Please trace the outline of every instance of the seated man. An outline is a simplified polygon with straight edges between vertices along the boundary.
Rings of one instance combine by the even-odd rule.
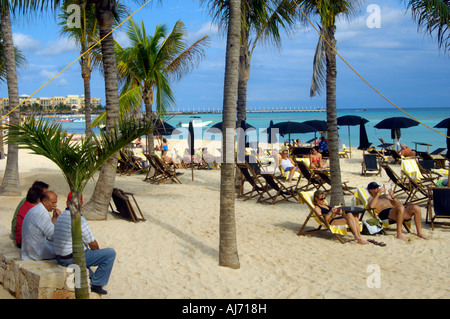
[[[369,202],[369,207],[376,210],[380,219],[383,220],[388,219],[397,222],[397,233],[396,238],[405,240],[402,234],[402,227],[403,221],[409,221],[414,215],[414,219],[417,231],[417,236],[421,238],[426,239],[422,232],[421,215],[420,207],[416,205],[410,205],[405,208],[395,197],[392,189],[389,189],[387,195],[384,187],[381,188],[375,181],[368,184],[367,188],[370,195]]]
[[[61,213],[56,207],[57,205],[57,195],[51,191],[47,191],[41,195],[39,204],[30,209],[23,220],[22,229],[22,234],[21,257],[24,260],[34,260],[55,259],[55,255],[53,246],[54,224],[56,220]],[[48,212],[53,212],[53,216],[51,219]]]
[[[15,239],[16,230],[17,216],[19,210],[26,200],[26,196],[25,198],[23,198],[16,208],[11,224],[11,238],[14,239]],[[31,187],[40,187],[44,190],[42,191],[45,192],[48,190],[49,186],[49,185],[44,182],[40,181],[35,181]]]
[[[17,248],[21,248],[22,240],[22,227],[23,221],[25,217],[29,210],[35,206],[40,202],[40,198],[44,190],[40,187],[31,187],[27,193],[26,200],[19,210],[17,216],[16,226],[15,233],[15,240]]]
[[[101,294],[105,294],[108,292],[102,288],[107,285],[113,266],[116,254],[115,250],[111,248],[100,249],[98,244],[93,235],[85,218],[81,215],[81,225],[82,239],[85,246],[85,256],[86,266],[89,270],[91,281],[91,291]],[[64,212],[59,216],[55,224],[54,243],[56,258],[59,264],[66,267],[74,263],[73,258],[71,224],[71,217],[69,208],[66,208]],[[67,207],[68,207],[73,195],[70,192],[67,199]],[[89,268],[96,265],[98,269],[94,272]],[[80,198],[81,206],[83,203],[81,194]]]
[[[322,152],[327,151],[328,149],[328,144],[324,137],[322,136],[320,139],[320,141],[318,145],[319,151]]]
[[[405,157],[409,157],[416,156],[416,152],[412,150],[408,147],[407,147],[405,143],[401,143],[400,146],[401,146],[401,150],[399,151],[400,155],[404,156]]]

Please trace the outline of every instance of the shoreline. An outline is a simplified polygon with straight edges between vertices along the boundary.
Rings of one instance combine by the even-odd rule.
[[[386,246],[358,245],[351,235],[344,237],[345,244],[340,243],[328,233],[300,236],[296,235],[309,211],[306,206],[292,201],[271,205],[257,203],[255,199],[249,200],[235,199],[235,209],[240,269],[234,270],[218,266],[220,197],[220,170],[194,170],[194,181],[191,180],[191,169],[177,169],[184,174],[179,177],[183,184],[164,183],[156,186],[143,181],[145,175],[116,176],[115,186],[133,194],[147,221],[135,223],[127,221],[109,212],[106,221],[88,221],[91,229],[100,246],[115,248],[117,255],[110,280],[105,289],[109,291],[102,299],[320,299],[357,299],[450,298],[450,288],[445,278],[450,260],[450,234],[448,226],[436,226],[434,232],[425,221],[425,205],[421,205],[423,229],[428,241],[417,238],[414,222],[405,242],[395,239],[395,224],[387,229],[387,235],[376,236],[376,240],[386,242]],[[19,167],[22,196],[2,197],[0,205],[0,228],[9,229],[12,215],[17,204],[35,180],[40,179],[50,184],[50,188],[58,194],[58,208],[64,208],[68,187],[57,166],[41,156],[33,155],[25,150],[19,150]],[[365,186],[370,182],[387,183],[388,179],[383,170],[382,176],[361,176],[361,151],[352,148],[352,159],[341,159],[342,181],[348,181],[349,186]],[[373,265],[377,265],[381,273],[381,288],[371,288],[368,283]],[[86,202],[90,199],[96,182],[91,180],[83,193]],[[0,174],[4,174],[5,160],[0,160]],[[392,165],[395,171],[399,173],[400,165]],[[345,200],[348,204],[352,197],[345,194]],[[362,235],[366,240],[374,237]]]

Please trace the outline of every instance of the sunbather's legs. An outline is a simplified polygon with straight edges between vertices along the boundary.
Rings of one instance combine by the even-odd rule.
[[[421,214],[420,207],[417,205],[410,205],[406,207],[404,215],[406,221],[407,220],[411,219],[414,215],[414,220],[416,227],[417,231],[417,235],[421,238],[427,239],[425,238],[427,237],[423,235],[422,231],[422,227]]]
[[[348,225],[356,240],[359,244],[369,244],[369,242],[368,242],[361,237],[361,235],[359,227],[359,219],[349,212],[348,214],[344,214],[343,218],[334,220],[331,224],[338,225],[342,225],[346,224]]]
[[[405,219],[404,215],[405,213],[405,209],[403,205],[398,205],[400,206],[393,207],[390,211],[388,216],[390,220],[391,219],[396,221],[397,227],[396,229],[397,233],[396,238],[404,240],[406,240],[406,239],[402,234],[402,228],[403,222]]]

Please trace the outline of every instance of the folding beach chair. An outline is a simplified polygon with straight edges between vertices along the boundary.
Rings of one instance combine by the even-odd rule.
[[[426,223],[430,222],[433,230],[434,230],[434,225],[437,224],[450,225],[450,221],[446,222],[437,222],[436,219],[450,219],[450,188],[446,187],[429,187],[429,200],[427,204],[427,208]]]
[[[297,192],[296,188],[298,183],[295,185],[287,187],[273,174],[266,174],[260,174],[266,182],[265,188],[265,192],[260,195],[259,202],[265,202],[271,200],[271,205],[297,197]],[[262,195],[266,192],[270,197],[262,200]],[[270,194],[270,191],[277,192],[273,195]]]
[[[175,167],[171,167],[163,160],[157,156],[153,156],[154,162],[158,168],[161,172],[161,177],[159,178],[158,179],[156,183],[158,184],[171,180],[180,184],[182,184],[182,183],[178,178],[178,176],[180,176],[184,174],[184,173],[177,172]]]
[[[401,173],[402,177],[408,176],[417,183],[424,185],[431,184],[435,185],[435,183],[439,177],[437,174],[435,178],[430,174],[425,174],[427,175],[422,174],[423,169],[422,171],[420,168],[416,159],[402,159],[401,162]]]
[[[116,207],[116,211],[115,212],[110,202],[111,210],[126,219],[135,222],[142,221],[146,220],[143,215],[137,203],[133,193],[127,192],[121,191],[123,190],[117,188],[113,188],[112,199]],[[135,205],[140,214],[141,217],[138,217],[135,210],[132,205],[131,200],[130,202],[129,196],[132,197]]]
[[[321,189],[321,188],[327,193],[331,190],[326,188],[324,181],[315,173],[310,171],[303,161],[298,161],[297,164],[303,176],[306,180],[306,185],[302,186],[301,189],[304,190],[308,190],[312,188]]]
[[[344,243],[343,239],[339,235],[348,235],[348,225],[330,225],[322,215],[318,215],[314,209],[313,196],[315,191],[313,190],[311,191],[303,191],[299,192],[299,202],[302,204],[307,204],[310,211],[297,235],[304,235],[327,231],[332,232],[333,236],[339,240],[339,242]],[[311,219],[312,218],[319,225],[315,228],[310,230],[304,230]],[[360,222],[360,229],[362,229],[362,226]]]
[[[330,177],[328,173],[323,171],[318,170],[313,172],[323,181],[323,185],[329,185],[329,186],[331,190],[331,181]],[[351,195],[355,195],[354,194],[355,187],[352,187],[347,185],[348,181],[347,181],[340,183],[342,184],[342,188],[345,194],[346,193]]]
[[[395,190],[398,186],[401,193],[406,193],[407,197],[403,205],[414,204],[418,204],[424,202],[428,199],[428,193],[426,187],[416,182],[410,177],[406,174],[404,179],[400,179],[396,173],[387,165],[383,167],[391,181],[395,184],[394,193],[399,193]]]
[[[154,159],[155,156],[147,153],[145,155],[149,163],[149,167],[150,167],[145,178],[144,181],[152,183],[159,183],[159,180],[163,178],[164,174],[164,172],[159,165],[157,165]],[[153,171],[153,175],[151,175],[152,170]],[[153,170],[151,169],[150,168],[153,168]]]
[[[362,175],[367,176],[367,172],[374,172],[381,177],[381,165],[379,165],[379,161],[377,155],[371,154],[364,154],[363,156],[362,169]]]
[[[288,181],[290,173],[290,171],[286,172],[282,166],[283,165],[278,165],[280,171],[282,176]],[[300,179],[301,177],[301,175],[298,171],[294,172],[293,180],[296,179]]]
[[[258,202],[260,198],[261,199],[266,191],[264,185],[259,178],[250,165],[246,162],[242,163],[236,163],[236,165],[239,169],[242,175],[240,188],[239,190],[238,197],[248,197],[244,200],[252,199],[254,195],[259,195]],[[244,193],[244,185],[246,181],[251,185],[252,189],[246,193]]]

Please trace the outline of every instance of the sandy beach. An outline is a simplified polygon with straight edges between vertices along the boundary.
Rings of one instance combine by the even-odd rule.
[[[367,298],[395,299],[400,298],[450,298],[450,280],[447,275],[450,268],[450,226],[437,226],[433,232],[431,226],[425,223],[425,205],[421,205],[424,233],[429,239],[424,240],[417,237],[414,222],[411,234],[405,234],[406,242],[394,238],[396,225],[391,226],[385,235],[375,239],[386,242],[386,246],[358,245],[351,236],[344,236],[345,244],[341,244],[329,234],[324,233],[307,236],[296,236],[309,211],[307,206],[292,201],[271,205],[237,199],[235,203],[240,269],[234,270],[218,266],[219,226],[219,202],[220,170],[194,170],[194,181],[191,180],[191,171],[180,169],[182,184],[167,183],[155,185],[142,181],[146,175],[116,176],[115,187],[134,194],[145,218],[145,222],[134,223],[108,213],[107,221],[89,221],[90,226],[100,246],[115,248],[117,255],[110,281],[105,288],[109,292],[102,299],[143,298],[161,299],[272,298],[276,299]],[[0,230],[9,230],[14,209],[35,179],[46,181],[59,196],[58,207],[63,210],[69,189],[58,168],[45,158],[20,149],[19,166],[22,189],[22,196],[0,197]],[[351,159],[341,159],[342,180],[353,186],[366,186],[370,182],[387,183],[388,179],[384,171],[381,177],[373,175],[365,177],[361,175],[361,152],[354,148]],[[380,270],[380,288],[373,287],[369,280],[375,268]],[[92,194],[95,181],[91,181],[83,193],[86,203]],[[1,160],[0,175],[4,175],[6,160]],[[400,173],[400,165],[391,165],[396,172]],[[6,292],[0,294],[0,298],[10,298]],[[350,204],[351,196],[345,195],[345,201]]]

